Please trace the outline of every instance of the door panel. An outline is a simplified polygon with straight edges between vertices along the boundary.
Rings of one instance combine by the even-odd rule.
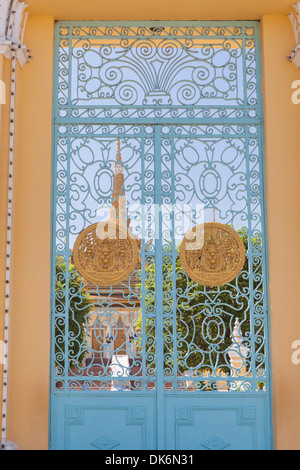
[[[100,401],[98,396],[87,395],[83,393],[78,396],[70,395],[64,396],[56,395],[54,400],[55,406],[56,419],[59,423],[53,442],[53,448],[60,450],[125,450],[133,450],[154,449],[156,445],[155,438],[155,396],[151,396],[137,399],[132,395],[127,394],[122,397],[122,392],[117,392],[121,394],[103,394]]]
[[[262,107],[260,91],[259,28],[256,22],[243,23],[173,25],[169,23],[114,25],[63,22],[57,24],[54,111],[55,115],[54,132],[52,266],[51,449],[129,450],[150,449],[186,450],[271,448],[271,427],[266,234],[265,224]]]
[[[200,398],[195,395],[177,397],[171,396],[166,396],[166,421],[167,425],[166,444],[166,449],[187,450],[262,450],[269,447],[268,435],[264,431],[268,427],[267,402],[267,397],[262,395],[258,396],[249,395],[243,396],[221,393],[218,397],[208,394]],[[174,421],[168,417],[174,416]]]

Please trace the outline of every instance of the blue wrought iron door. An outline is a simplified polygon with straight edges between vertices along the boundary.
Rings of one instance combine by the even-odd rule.
[[[259,22],[217,23],[152,23],[104,24],[97,22],[57,22],[55,37],[54,142],[53,174],[51,415],[51,449],[140,450],[270,449],[272,444],[268,309],[267,288],[268,283],[264,191],[263,136]],[[185,247],[194,241],[193,249]]]

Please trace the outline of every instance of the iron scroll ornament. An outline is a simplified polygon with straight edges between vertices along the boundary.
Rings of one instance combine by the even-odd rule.
[[[198,225],[189,231],[186,235],[182,243],[180,251],[180,257],[181,263],[187,275],[194,281],[201,285],[212,287],[216,287],[224,285],[236,278],[243,268],[245,261],[245,249],[243,241],[236,231],[232,228],[226,225],[215,222],[212,222]]]
[[[127,280],[136,267],[138,262],[138,245],[137,240],[131,237],[127,230],[126,232],[117,224],[113,225],[104,222],[91,225],[81,232],[75,241],[73,253],[73,260],[77,270],[83,278],[85,280],[97,285],[106,286],[115,285],[125,280]]]

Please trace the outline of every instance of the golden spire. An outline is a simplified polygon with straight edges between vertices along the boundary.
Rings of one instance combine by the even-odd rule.
[[[116,175],[122,173],[123,173],[123,166],[121,154],[120,148],[121,144],[120,145],[120,140],[119,138],[117,145],[117,155],[115,165],[115,173]]]
[[[117,219],[120,219],[121,214],[123,214],[123,218],[126,204],[125,196],[124,183],[124,172],[123,174],[124,169],[122,161],[121,152],[120,150],[121,148],[120,138],[117,144],[117,153],[115,165],[115,172],[113,192],[112,199],[113,200],[112,204],[115,209]]]
[[[117,161],[122,162],[121,154],[120,149],[121,145],[120,143],[120,139],[118,139],[117,148]]]

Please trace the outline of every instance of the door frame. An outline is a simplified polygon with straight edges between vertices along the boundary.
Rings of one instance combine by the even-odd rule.
[[[100,26],[121,25],[125,27],[133,25],[148,26],[154,26],[165,24],[171,26],[190,26],[200,25],[215,26],[217,24],[236,25],[255,24],[259,30],[259,21],[253,21],[248,22],[244,21],[219,21],[171,22],[138,22],[134,21],[130,22],[100,22],[96,21],[88,22],[85,21],[75,22],[62,21],[57,23],[56,29],[61,24],[72,26],[80,25],[90,25],[94,23]],[[51,213],[52,235],[51,260],[52,268],[52,280],[53,276],[54,245],[55,221],[54,213],[55,211],[55,173],[56,137],[55,126],[58,121],[54,118],[57,116],[57,103],[56,99],[57,85],[55,82],[57,75],[57,64],[58,60],[57,53],[57,49],[55,49],[54,88],[54,102],[53,135],[52,181],[52,206]],[[265,340],[266,354],[266,360],[269,373],[268,387],[269,389],[269,417],[270,429],[269,433],[270,448],[273,448],[272,409],[272,391],[271,368],[270,341],[270,319],[268,314],[265,325],[267,336]],[[261,186],[262,197],[262,206],[263,212],[262,217],[266,251],[264,255],[266,271],[266,284],[268,287],[268,242],[266,218],[266,207],[265,184]],[[264,163],[263,100],[259,85],[258,87],[259,96],[258,103],[258,110],[261,121],[260,130],[260,140],[261,162],[263,174],[263,179],[265,176]],[[261,63],[261,50],[260,37],[258,33],[256,37],[257,43],[256,55],[258,67],[256,71],[257,81],[260,86],[262,78]],[[160,424],[157,428],[157,441],[163,443],[164,427]],[[156,120],[150,119],[144,121],[142,124],[148,123],[159,127],[164,124]],[[167,124],[180,124],[181,120],[176,118],[171,118],[163,122]],[[92,119],[88,122],[111,124],[109,119]],[[53,354],[53,347],[51,343],[50,368],[51,366],[51,382],[53,375],[53,366],[52,362]],[[52,394],[50,389],[50,429],[52,420]],[[267,288],[264,293],[265,297],[265,302],[268,308],[269,313],[269,297]],[[158,410],[162,410],[163,404],[160,399],[158,405]],[[138,123],[138,119],[134,119],[128,120],[128,123]],[[51,431],[50,431],[49,440],[49,448],[51,448]],[[158,178],[161,178],[158,169],[156,168]],[[157,133],[155,139],[159,140],[159,134]],[[193,120],[192,123],[197,125],[197,120]],[[51,317],[51,331],[53,331],[52,326],[52,314]],[[127,123],[122,120],[122,125]],[[162,281],[158,277],[157,282]],[[160,198],[158,192],[156,197]],[[159,416],[163,415],[159,412]],[[246,397],[246,394],[242,396]]]

